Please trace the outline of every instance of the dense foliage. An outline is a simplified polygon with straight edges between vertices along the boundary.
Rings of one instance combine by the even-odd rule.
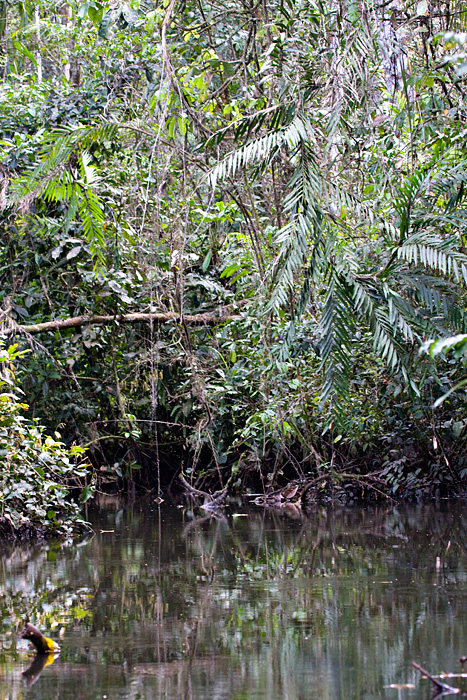
[[[90,496],[91,486],[86,486],[87,466],[80,459],[84,450],[78,446],[66,448],[57,432],[54,438],[45,434],[44,428],[36,422],[28,420],[22,413],[29,407],[20,401],[19,395],[21,391],[16,384],[13,366],[21,355],[13,345],[7,349],[0,346],[0,534],[4,536],[31,535],[39,533],[62,536],[84,524],[78,504],[70,498],[70,486],[80,487],[83,500]]]
[[[424,340],[466,332],[465,289],[467,278],[465,183],[467,178],[465,137],[466,11],[462,2],[274,0],[232,2],[70,1],[51,9],[48,2],[10,4],[0,1],[3,80],[0,95],[2,206],[0,267],[3,331],[34,350],[22,361],[21,380],[32,413],[65,436],[87,446],[102,479],[137,479],[166,487],[181,469],[198,490],[227,487],[273,489],[294,480],[324,488],[345,485],[352,498],[370,486],[374,493],[461,489],[467,467],[463,450],[465,399],[456,391],[434,413],[433,402],[462,380],[463,369],[453,358],[441,363],[418,350]]]

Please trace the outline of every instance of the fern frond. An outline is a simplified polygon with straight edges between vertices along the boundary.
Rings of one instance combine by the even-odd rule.
[[[77,214],[78,214],[79,204],[79,200],[74,191],[68,200],[68,205],[64,221],[63,222],[63,229],[64,233],[67,233]]]
[[[446,298],[446,302],[444,311],[453,329],[463,332],[467,332],[467,312],[464,307],[459,305],[455,300],[447,299]]]
[[[394,336],[394,331],[385,308],[379,307],[376,311],[375,315],[371,318],[370,327],[373,334],[373,350],[385,363],[390,370],[394,371],[400,368],[402,364],[401,360],[402,350],[401,346]]]
[[[259,111],[251,115],[247,115],[229,124],[200,142],[194,150],[194,152],[206,150],[220,145],[229,134],[234,133],[234,141],[239,141],[250,138],[259,132],[264,125],[268,123],[268,131],[277,131],[280,127],[287,126],[292,119],[296,111],[295,102],[290,103],[274,105]]]
[[[78,212],[81,219],[85,236],[90,245],[90,251],[92,256],[96,258],[101,265],[105,264],[103,250],[106,242],[105,229],[105,217],[103,207],[98,197],[89,188],[79,200]]]
[[[426,187],[427,175],[426,168],[415,171],[408,176],[403,184],[398,189],[398,193],[394,200],[394,207],[399,216],[399,228],[401,237],[405,238],[409,230],[411,222],[411,210],[416,199],[420,191]]]
[[[465,195],[465,190],[464,186],[467,182],[467,160],[463,160],[453,165],[445,159],[439,161],[436,171],[432,175],[430,185],[430,189],[436,197],[451,195],[445,207],[445,212],[451,211],[454,207],[458,205]]]
[[[442,297],[440,291],[435,286],[426,284],[422,280],[415,278],[411,280],[418,302],[431,314],[439,311],[441,304]]]

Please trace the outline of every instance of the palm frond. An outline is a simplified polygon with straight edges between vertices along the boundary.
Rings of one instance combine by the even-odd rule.
[[[330,403],[331,413],[338,411],[339,399],[347,397],[351,378],[353,374],[352,367],[352,356],[349,351],[353,333],[352,317],[349,313],[348,299],[344,289],[336,277],[335,273],[331,271],[321,318],[319,325],[319,337],[318,350],[321,362],[320,366],[324,376],[320,397],[320,406]]]
[[[317,283],[327,267],[326,258],[327,244],[323,226],[324,222],[321,208],[317,200],[317,193],[320,187],[320,181],[315,160],[312,153],[303,148],[302,157],[290,184],[290,191],[284,202],[284,209],[291,212],[291,219],[278,233],[276,241],[281,246],[273,266],[271,275],[272,289],[266,311],[285,305],[296,283],[299,271],[306,265],[305,285],[309,285],[311,281]],[[296,314],[301,314],[304,308],[301,302],[296,310]],[[302,289],[300,297],[307,296],[306,290]]]
[[[263,126],[267,125],[269,132],[276,131],[282,127],[287,126],[293,118],[296,112],[296,106],[294,101],[289,103],[274,105],[259,111],[251,115],[247,115],[229,124],[223,128],[218,130],[207,138],[202,140],[195,148],[194,152],[206,150],[219,145],[233,132],[234,141],[238,142],[242,140],[249,139],[258,133]]]
[[[11,185],[7,205],[14,206],[23,206],[43,194],[45,190],[55,182],[61,186],[60,177],[64,170],[68,165],[73,154],[86,152],[92,144],[99,143],[111,142],[115,139],[119,126],[111,123],[105,123],[94,126],[82,127],[65,127],[49,132],[43,140],[39,156],[39,162],[28,175],[14,180]]]
[[[270,131],[265,135],[250,141],[243,146],[227,156],[209,172],[208,179],[212,187],[215,188],[217,181],[226,177],[233,177],[239,169],[251,165],[268,157],[272,149],[287,146],[293,150],[302,143],[312,143],[314,136],[313,129],[308,119],[299,112],[288,125],[282,127],[276,131]]]
[[[425,231],[420,231],[406,239],[402,245],[397,248],[397,255],[399,259],[403,259],[407,262],[416,265],[420,264],[426,267],[444,274],[445,275],[452,275],[456,281],[463,280],[467,285],[467,256],[457,250],[458,242],[457,238],[450,238],[444,240],[437,236],[431,235],[427,235]]]

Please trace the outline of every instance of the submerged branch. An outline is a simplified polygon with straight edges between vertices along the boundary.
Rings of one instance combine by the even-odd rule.
[[[443,693],[453,694],[457,694],[461,693],[461,690],[448,685],[443,683],[438,679],[433,676],[416,662],[412,662],[412,666],[417,670],[424,676],[430,680],[433,685],[434,690],[437,695]]]

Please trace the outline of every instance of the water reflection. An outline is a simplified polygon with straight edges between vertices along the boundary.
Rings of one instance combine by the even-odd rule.
[[[466,520],[462,504],[397,508],[318,509],[305,517],[298,511],[231,510],[216,516],[195,515],[183,509],[161,507],[149,500],[129,507],[114,501],[88,513],[97,533],[81,542],[5,548],[0,560],[0,698],[130,698],[176,700],[183,698],[257,698],[261,700],[372,700],[378,698],[430,698],[431,686],[410,666],[415,659],[431,672],[461,671],[457,658],[467,653],[467,629],[463,617],[467,591]],[[32,660],[17,633],[25,616],[60,643],[63,653],[28,686],[23,675]],[[388,684],[412,685],[416,688],[385,688]]]
[[[54,653],[44,654],[40,654],[36,653],[33,658],[28,668],[21,673],[25,681],[28,686],[33,685],[39,678],[44,669],[55,662],[56,656]]]

